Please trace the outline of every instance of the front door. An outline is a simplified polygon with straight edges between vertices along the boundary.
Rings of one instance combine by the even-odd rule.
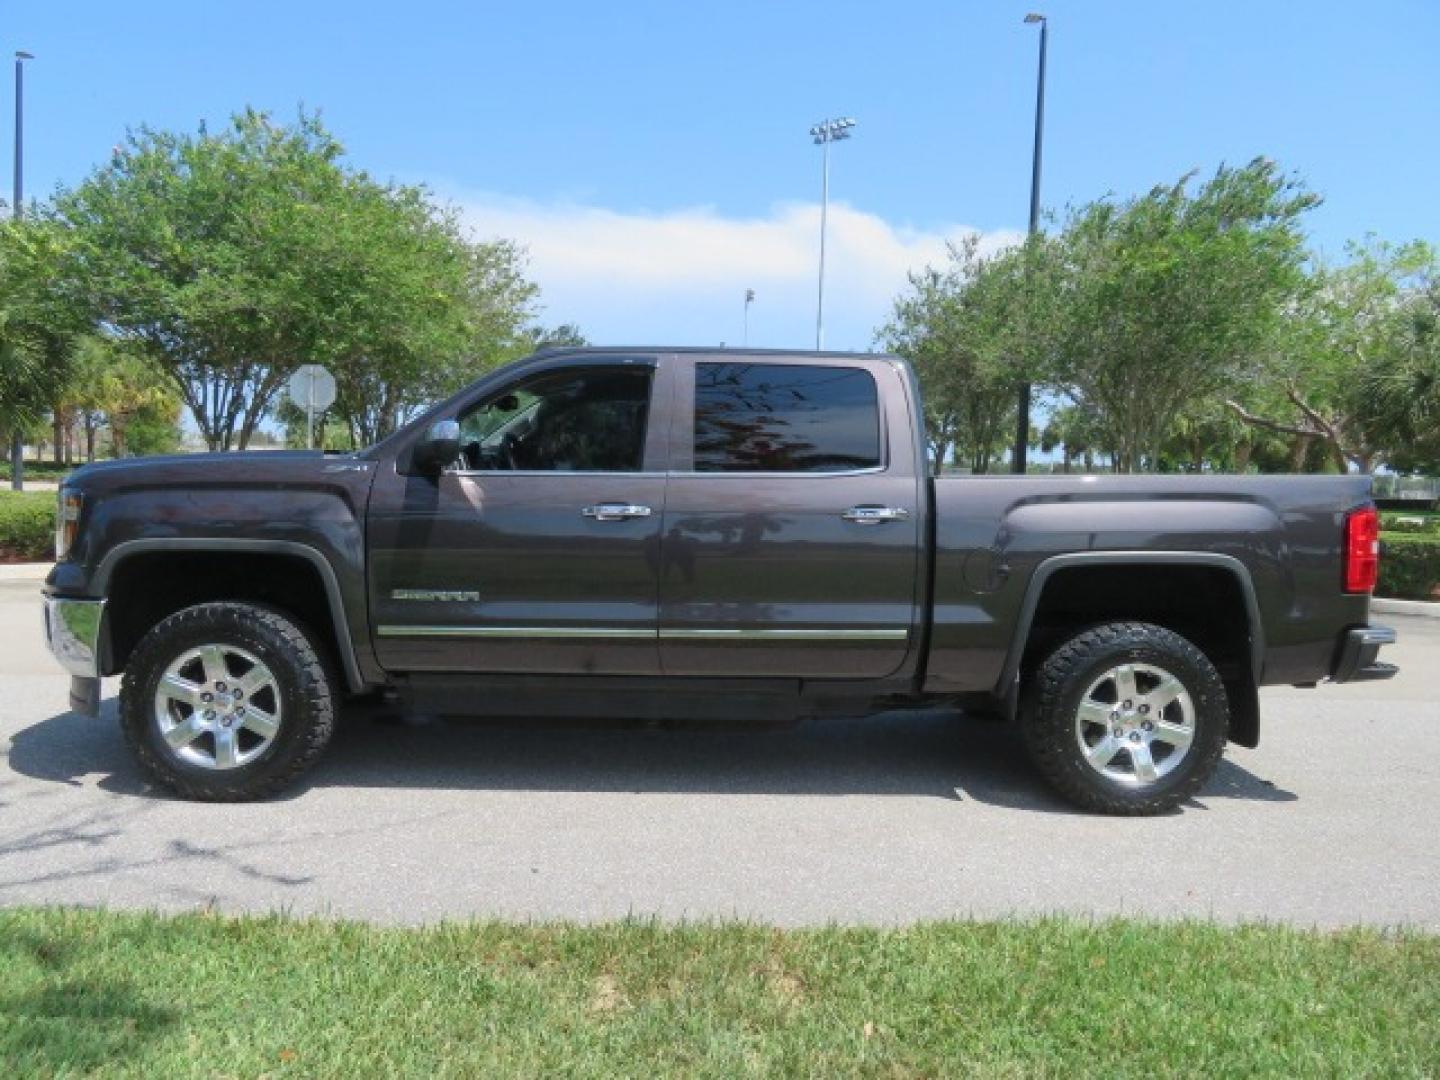
[[[658,561],[665,491],[663,435],[650,433],[659,370],[652,358],[608,359],[603,363],[545,365],[484,396],[456,416],[462,428],[462,460],[436,476],[395,474],[377,479],[369,508],[370,602],[378,657],[388,671],[650,674],[660,671],[656,639]]]
[[[805,357],[776,362],[687,359],[677,364],[673,440],[677,462],[667,491],[661,585],[660,639],[662,666],[667,674],[875,680],[896,672],[916,646],[922,483],[905,407],[910,385],[897,365],[881,360]]]

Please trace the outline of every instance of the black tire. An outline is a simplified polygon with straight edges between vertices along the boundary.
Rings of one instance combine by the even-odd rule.
[[[1051,653],[1033,674],[1022,698],[1021,731],[1029,753],[1040,773],[1064,797],[1084,809],[1111,815],[1152,815],[1170,811],[1195,795],[1214,773],[1227,741],[1229,714],[1226,691],[1218,673],[1205,654],[1186,638],[1166,628],[1142,622],[1115,622],[1094,627],[1077,634]],[[1104,774],[1088,762],[1077,737],[1077,713],[1091,685],[1117,666],[1131,663],[1157,666],[1180,681],[1193,707],[1193,736],[1188,748],[1166,774],[1145,783],[1126,783]]]
[[[184,797],[201,801],[234,802],[265,798],[287,787],[318,758],[330,739],[334,726],[335,706],[329,674],[318,649],[294,621],[276,610],[245,603],[216,601],[184,609],[161,621],[139,642],[128,661],[121,686],[120,717],[123,732],[146,777]],[[220,771],[182,761],[165,743],[156,714],[155,695],[166,669],[187,651],[211,644],[241,648],[264,663],[274,678],[280,724],[269,743],[253,761]]]

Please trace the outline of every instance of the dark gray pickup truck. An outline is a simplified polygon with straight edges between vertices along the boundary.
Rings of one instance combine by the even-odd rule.
[[[929,477],[917,382],[904,361],[871,355],[635,348],[551,351],[496,371],[368,451],[346,456],[283,452],[189,456],[96,464],[76,471],[61,489],[57,564],[47,580],[46,626],[52,651],[73,676],[72,707],[97,712],[100,676],[122,672],[120,723],[146,774],[193,799],[236,800],[267,795],[293,780],[327,745],[342,696],[378,695],[429,713],[772,722],[945,703],[1015,718],[1039,770],[1065,796],[1094,811],[1134,814],[1170,809],[1201,788],[1229,739],[1251,747],[1259,740],[1258,685],[1383,678],[1395,672],[1375,656],[1395,635],[1367,619],[1378,559],[1377,522],[1367,477]]]

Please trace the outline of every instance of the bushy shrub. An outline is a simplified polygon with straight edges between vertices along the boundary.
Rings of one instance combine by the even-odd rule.
[[[1379,596],[1408,599],[1440,599],[1440,536],[1388,532],[1383,533],[1379,580],[1376,592]]]
[[[0,561],[43,561],[53,556],[57,498],[54,492],[17,492],[3,491],[0,495]]]
[[[78,468],[83,461],[72,464],[59,464],[46,460],[26,460],[23,467],[23,477],[27,480],[58,480]],[[0,455],[0,480],[9,481],[12,473],[7,444]]]
[[[1382,529],[1388,533],[1431,535],[1440,536],[1440,515],[1426,515],[1406,513],[1382,513]]]

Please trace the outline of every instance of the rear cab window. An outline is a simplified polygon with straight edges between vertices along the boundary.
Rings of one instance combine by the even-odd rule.
[[[859,367],[731,362],[696,363],[693,434],[693,469],[703,473],[840,473],[881,468],[883,464],[880,413],[877,386],[870,372]]]

